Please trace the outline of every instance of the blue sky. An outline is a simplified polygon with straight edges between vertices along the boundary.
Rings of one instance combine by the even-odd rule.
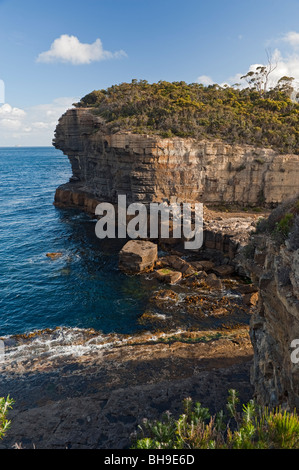
[[[231,0],[215,0],[211,2],[200,0],[88,0],[55,0],[42,2],[35,0],[0,0],[0,79],[5,83],[5,94],[0,105],[0,146],[11,145],[50,145],[58,117],[76,100],[95,89],[105,88],[116,83],[129,82],[134,78],[147,80],[152,83],[159,80],[213,83],[234,83],[255,64],[266,63],[266,49],[270,50],[279,65],[275,73],[279,75],[292,74],[299,82],[299,0],[253,0],[246,2]]]

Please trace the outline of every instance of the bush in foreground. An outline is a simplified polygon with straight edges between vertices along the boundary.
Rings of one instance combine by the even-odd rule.
[[[0,398],[0,439],[2,439],[5,435],[10,426],[11,422],[7,419],[7,415],[10,408],[11,409],[14,402],[9,396],[6,398]]]
[[[184,413],[175,420],[170,413],[165,413],[161,420],[152,421],[144,420],[143,425],[139,427],[139,434],[135,435],[134,449],[256,449],[292,449],[299,448],[299,418],[295,410],[291,413],[278,408],[272,410],[260,407],[252,400],[242,406],[242,410],[238,412],[239,399],[235,390],[229,390],[229,395],[225,413],[221,411],[211,417],[209,410],[198,403],[193,404],[191,398],[184,399]]]

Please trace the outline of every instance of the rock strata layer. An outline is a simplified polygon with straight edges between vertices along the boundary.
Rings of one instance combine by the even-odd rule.
[[[94,210],[92,200],[101,200],[116,203],[118,194],[126,194],[128,202],[152,202],[171,201],[237,204],[258,206],[276,204],[293,195],[299,176],[299,155],[282,155],[270,149],[264,149],[243,145],[230,145],[219,141],[178,138],[164,139],[154,135],[139,135],[126,132],[110,133],[105,125],[105,121],[88,108],[69,109],[61,118],[57,126],[54,142],[55,147],[62,150],[69,158],[72,166],[73,176],[70,183],[60,187],[57,191],[55,200],[57,204],[74,205]]]

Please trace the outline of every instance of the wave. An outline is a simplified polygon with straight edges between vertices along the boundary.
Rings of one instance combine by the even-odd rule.
[[[111,333],[107,334],[91,329],[60,327],[53,329],[37,330],[25,334],[9,335],[0,337],[4,345],[4,363],[10,364],[20,362],[28,362],[28,360],[41,361],[52,361],[56,359],[77,359],[86,356],[98,355],[105,350],[130,344],[153,342],[165,337],[183,333],[185,331],[181,329],[167,333],[162,332],[156,333],[147,331],[130,335]]]

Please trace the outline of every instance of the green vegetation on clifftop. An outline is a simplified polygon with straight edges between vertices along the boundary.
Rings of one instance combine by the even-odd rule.
[[[83,97],[76,107],[88,107],[93,108],[94,112],[106,120],[108,127],[114,133],[123,130],[138,133],[157,134],[163,137],[189,137],[200,139],[212,137],[221,139],[229,143],[248,144],[260,147],[271,147],[283,153],[292,153],[299,154],[299,104],[290,99],[290,87],[282,86],[284,79],[276,87],[262,93],[257,88],[251,87],[241,89],[234,87],[222,87],[215,85],[206,87],[197,83],[188,84],[184,82],[175,82],[171,83],[164,81],[151,84],[144,80],[115,85],[105,90],[94,91]]]

